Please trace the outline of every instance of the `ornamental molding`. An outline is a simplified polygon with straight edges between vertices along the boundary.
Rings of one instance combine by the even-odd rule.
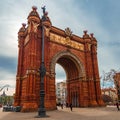
[[[66,38],[59,35],[53,34],[55,33],[50,33],[50,41],[58,43],[62,45],[68,46],[72,48],[84,51],[84,45],[78,42],[71,40],[70,37],[66,37]]]

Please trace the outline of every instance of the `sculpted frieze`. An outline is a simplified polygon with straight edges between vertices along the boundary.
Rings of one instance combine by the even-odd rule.
[[[83,51],[84,49],[84,45],[75,41],[71,40],[70,37],[66,37],[66,38],[52,33],[50,33],[50,41],[52,41],[66,46],[69,46],[76,49],[81,50]]]

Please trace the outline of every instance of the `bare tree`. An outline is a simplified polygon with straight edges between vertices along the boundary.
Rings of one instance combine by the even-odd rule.
[[[114,81],[112,78],[114,77],[112,75],[114,74],[111,74],[111,71],[107,73],[108,72],[103,71],[103,73],[101,77],[100,76],[101,82],[102,89],[103,88],[109,88],[113,87]],[[108,83],[109,83],[109,84],[108,85]],[[111,84],[110,85],[110,83],[111,83]]]
[[[111,69],[110,72],[106,73],[104,71],[103,77],[104,75],[103,80],[103,82],[113,82],[116,88],[118,97],[118,100],[120,100],[120,86],[119,82],[120,80],[117,79],[120,79],[115,77],[117,73],[120,73],[120,71],[118,69],[117,71],[113,69]]]

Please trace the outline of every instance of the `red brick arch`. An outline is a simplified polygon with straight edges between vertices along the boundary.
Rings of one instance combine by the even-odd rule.
[[[97,41],[93,34],[88,35],[86,30],[82,37],[73,34],[69,28],[62,30],[53,26],[52,25],[50,20],[48,16],[46,16],[46,21],[41,24],[41,20],[38,13],[34,8],[28,16],[28,24],[26,28],[24,23],[18,33],[18,44],[19,49],[18,58],[18,66],[16,78],[16,86],[15,99],[14,106],[22,106],[22,111],[33,111],[37,110],[40,103],[40,80],[41,82],[39,70],[41,62],[42,30],[40,25],[44,24],[44,42],[45,46],[44,53],[44,58],[46,70],[46,73],[44,81],[45,91],[45,106],[47,110],[52,110],[56,109],[56,105],[55,84],[55,67],[56,63],[60,64],[64,69],[66,73],[67,78],[66,82],[67,82],[67,102],[72,104],[77,107],[100,106],[104,106],[101,96],[100,82],[98,65],[97,56]]]

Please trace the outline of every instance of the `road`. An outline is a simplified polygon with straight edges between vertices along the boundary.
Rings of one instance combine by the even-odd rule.
[[[65,108],[65,106],[62,110],[59,106],[58,109],[59,110],[49,111],[46,112],[47,116],[46,118],[35,118],[36,115],[37,117],[37,112],[28,113],[14,112],[2,112],[2,108],[0,111],[0,120],[120,120],[120,111],[117,111],[117,110],[116,106],[109,106],[105,107],[89,108],[73,108],[73,111],[70,111],[70,108]]]

